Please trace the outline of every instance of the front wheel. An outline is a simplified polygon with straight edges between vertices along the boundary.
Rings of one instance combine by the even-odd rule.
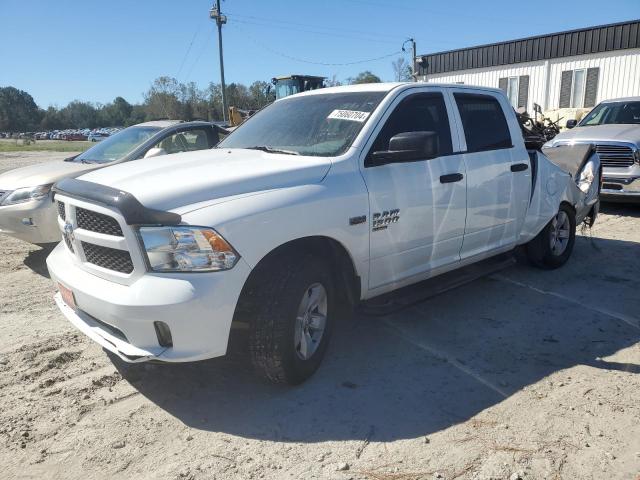
[[[336,297],[331,273],[325,264],[311,256],[302,256],[294,262],[290,261],[283,264],[272,264],[276,271],[270,268],[268,274],[259,279],[251,295],[249,345],[252,362],[258,371],[272,382],[278,383],[299,384],[311,376],[318,368],[326,350],[331,333],[332,323],[336,313]]]
[[[576,222],[574,210],[567,205],[561,204],[558,212],[539,234],[527,244],[527,255],[530,262],[537,267],[547,269],[553,269],[561,267],[567,262],[571,255],[575,241]]]

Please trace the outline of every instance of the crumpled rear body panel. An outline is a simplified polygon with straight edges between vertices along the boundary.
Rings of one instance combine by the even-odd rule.
[[[557,213],[562,202],[566,202],[573,206],[576,212],[576,223],[580,224],[591,211],[598,202],[601,172],[600,159],[590,145],[573,145],[544,150],[549,156],[537,151],[531,153],[532,169],[535,173],[532,195],[529,207],[518,243],[523,244],[534,238]]]

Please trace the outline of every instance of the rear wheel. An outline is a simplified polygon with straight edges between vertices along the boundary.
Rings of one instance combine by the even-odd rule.
[[[248,309],[250,314],[249,345],[252,362],[257,370],[272,382],[279,383],[299,384],[311,376],[318,368],[326,350],[331,333],[332,323],[336,313],[336,297],[331,272],[324,264],[312,256],[306,255],[285,263],[271,262],[271,268],[265,268],[264,274],[258,276],[254,286],[246,294],[250,296]]]
[[[574,210],[565,204],[561,204],[558,212],[539,234],[527,244],[527,254],[528,258],[532,264],[540,268],[551,269],[559,268],[567,262],[571,255],[575,241],[576,222]]]

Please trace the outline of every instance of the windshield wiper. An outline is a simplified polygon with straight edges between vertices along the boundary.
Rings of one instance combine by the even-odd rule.
[[[299,153],[295,151],[281,149],[275,148],[268,146],[254,146],[250,147],[245,147],[246,149],[250,149],[262,151],[269,153],[278,153],[292,155],[299,155]]]

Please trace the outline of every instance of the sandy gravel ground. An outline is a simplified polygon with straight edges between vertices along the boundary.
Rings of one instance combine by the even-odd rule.
[[[244,358],[240,335],[228,357],[189,365],[128,367],[109,358],[103,350],[75,331],[55,308],[45,266],[46,250],[1,236],[0,277],[0,469],[2,478],[65,479],[370,479],[374,480],[447,479],[640,479],[640,207],[607,207],[595,228],[578,239],[572,259],[565,268],[551,272],[516,266],[385,317],[359,314],[339,327],[322,368],[308,383],[296,388],[269,386],[253,375]],[[0,156],[0,171],[22,164],[65,156],[30,154],[22,158],[7,153]]]

